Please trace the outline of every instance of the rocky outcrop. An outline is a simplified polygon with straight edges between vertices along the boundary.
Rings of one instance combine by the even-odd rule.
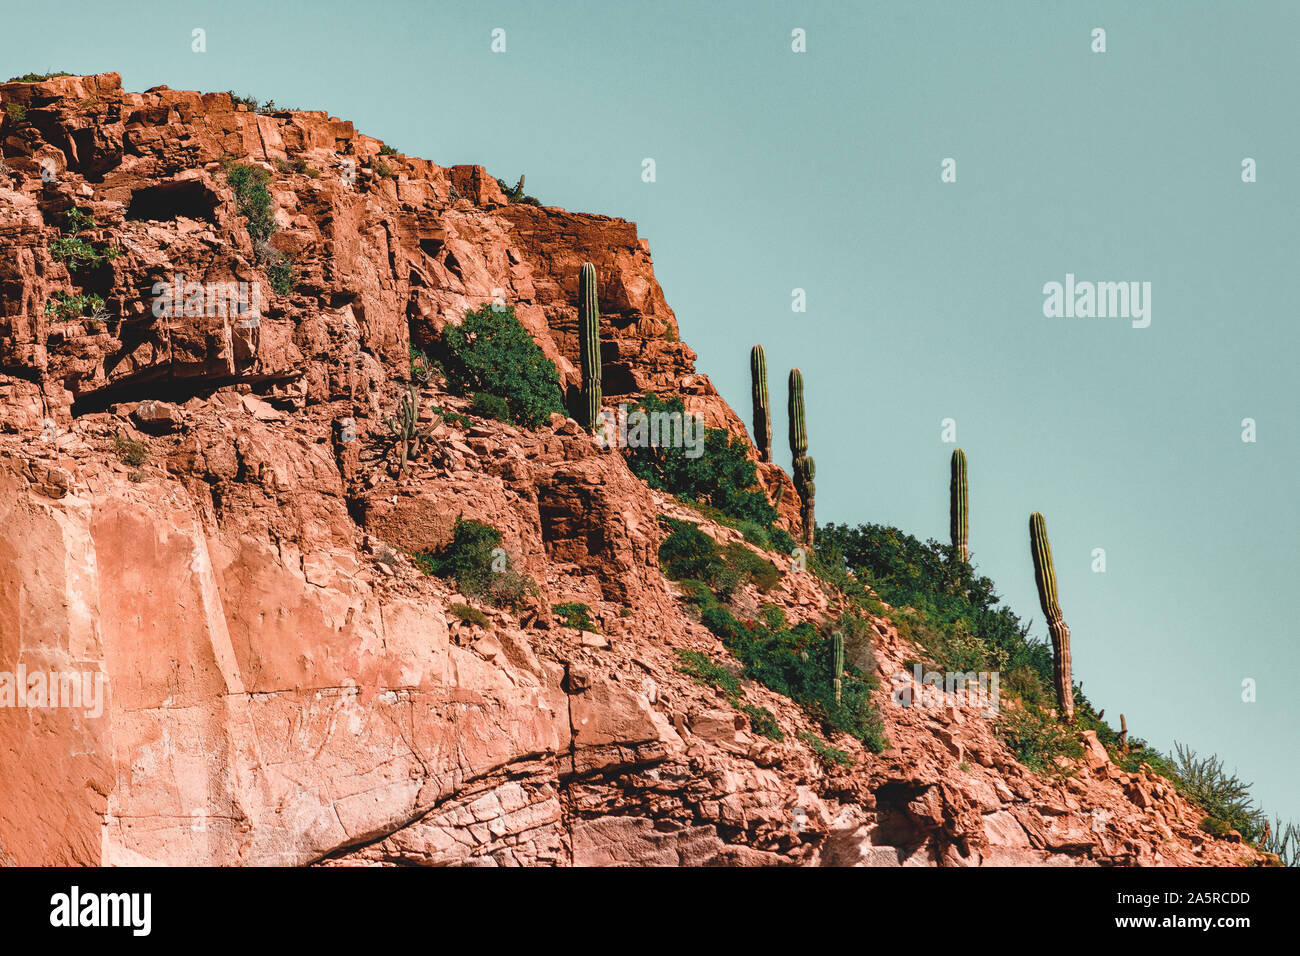
[[[746,683],[742,703],[769,710],[785,739],[762,737],[732,701],[681,672],[679,650],[730,659],[658,570],[659,514],[697,522],[724,544],[743,539],[634,478],[623,459],[559,415],[537,430],[426,412],[435,450],[394,477],[384,423],[408,378],[408,350],[483,302],[508,301],[571,387],[577,385],[577,267],[590,260],[599,271],[607,401],[668,391],[739,437],[744,425],[695,367],[631,222],[510,203],[487,172],[393,154],[346,122],[314,111],[251,112],[225,94],[122,90],[117,74],[2,85],[0,192],[0,675],[55,675],[46,696],[0,705],[0,861],[13,864],[720,865],[1231,864],[1258,860],[1253,850],[1200,834],[1195,811],[1151,773],[1122,774],[1095,745],[1069,776],[1043,777],[1019,765],[981,713],[893,706],[879,694],[892,747],[878,756],[839,738],[854,767],[827,771],[799,735],[813,726],[789,699]],[[486,622],[459,613],[454,584],[422,574],[409,555],[445,545],[459,516],[493,524],[513,565],[538,585],[515,612],[483,608]],[[789,557],[771,554],[783,577],[769,592],[740,588],[737,608],[779,604],[792,621],[821,621],[839,599]],[[237,284],[261,297],[256,323],[239,312],[158,316],[153,303],[174,283]],[[269,251],[253,243],[222,163],[231,160],[266,168],[277,213]],[[74,205],[96,218],[77,238],[121,254],[86,267],[53,254]],[[876,620],[876,667],[886,682],[915,652],[885,620]],[[787,521],[798,519],[793,485],[777,466],[763,465],[759,477]],[[57,292],[100,295],[104,316],[46,314]],[[293,257],[292,291],[277,292],[265,270],[277,251]],[[550,613],[559,602],[586,603],[594,623],[581,631]],[[466,403],[425,385],[420,407],[464,412]]]

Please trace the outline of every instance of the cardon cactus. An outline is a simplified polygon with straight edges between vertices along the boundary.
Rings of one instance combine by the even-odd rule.
[[[397,477],[400,480],[406,470],[409,459],[419,457],[425,442],[431,441],[433,432],[440,422],[436,417],[431,425],[423,428],[419,427],[419,393],[411,386],[399,402],[396,416],[386,419],[400,450],[400,457]]]
[[[1050,547],[1042,514],[1035,511],[1030,517],[1030,536],[1036,583],[1042,609],[1047,620],[1054,651],[1054,680],[1059,713],[1066,722],[1072,721],[1074,709],[1070,651],[1070,632],[1063,619],[1058,600],[1057,587]]]
[[[950,506],[950,529],[952,546],[958,558],[964,562],[969,562],[968,535],[968,506],[967,463],[963,450],[957,448],[951,456]]]
[[[814,532],[813,507],[815,466],[811,458],[805,457],[808,445],[807,439],[802,375],[800,369],[791,369],[789,377],[788,396],[789,439],[792,456],[793,478],[797,492],[801,500],[801,516],[804,547],[812,549]]]
[[[599,311],[597,293],[597,280],[595,268],[589,261],[582,266],[579,284],[579,330],[583,409],[584,420],[580,424],[594,432],[601,422],[602,399],[602,370],[599,335]]]
[[[789,441],[792,457],[796,461],[805,455],[808,447],[805,421],[803,382],[801,371],[796,368],[789,373],[788,399]]]
[[[835,699],[837,704],[842,703],[842,677],[844,670],[844,641],[842,632],[836,631],[833,636],[833,643],[834,659],[833,682]]]
[[[761,462],[768,462],[772,461],[771,448],[771,419],[768,393],[765,354],[762,345],[754,345],[750,356],[753,415],[754,440]]]

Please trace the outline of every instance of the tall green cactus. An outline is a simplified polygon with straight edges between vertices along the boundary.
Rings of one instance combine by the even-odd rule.
[[[833,636],[834,658],[833,684],[836,703],[840,704],[842,700],[842,677],[844,670],[844,641],[842,632],[836,631]]]
[[[767,384],[767,374],[764,349],[760,344],[752,347],[750,359],[753,413],[754,440],[761,462],[768,462],[772,461],[771,446],[771,418]]]
[[[968,535],[968,495],[966,458],[962,449],[955,449],[951,456],[950,506],[950,529],[952,545],[960,561],[969,562]]]
[[[1035,512],[1030,517],[1030,537],[1036,584],[1042,609],[1047,621],[1054,651],[1054,680],[1059,713],[1066,722],[1072,721],[1074,712],[1069,630],[1063,619],[1058,601],[1057,586],[1050,546],[1045,527],[1045,521],[1041,513]]]
[[[597,280],[595,267],[588,261],[582,266],[579,283],[579,329],[583,408],[584,419],[581,424],[594,432],[601,423],[602,397],[602,370],[599,334],[599,311],[597,293]]]
[[[815,466],[811,458],[807,458],[806,453],[808,446],[806,428],[802,373],[796,368],[789,373],[788,392],[789,442],[792,455],[792,467],[794,483],[801,502],[802,541],[806,549],[812,550],[814,529],[813,506]]]
[[[805,419],[805,414],[802,373],[796,368],[790,371],[788,389],[789,442],[792,456],[796,461],[805,455],[808,448]]]

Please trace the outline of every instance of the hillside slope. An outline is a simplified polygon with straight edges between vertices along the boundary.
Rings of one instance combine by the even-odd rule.
[[[1068,777],[1046,778],[1021,766],[993,732],[993,718],[961,706],[902,708],[875,692],[891,746],[877,755],[843,734],[825,741],[852,757],[853,767],[824,766],[808,745],[826,732],[792,701],[749,681],[733,699],[683,672],[681,650],[739,669],[659,568],[660,514],[698,524],[719,543],[760,548],[634,476],[623,459],[559,414],[535,430],[477,417],[429,416],[437,451],[394,477],[387,424],[410,378],[410,354],[483,302],[507,301],[571,390],[578,386],[577,287],[584,260],[599,271],[606,404],[667,393],[748,443],[743,423],[694,365],[632,222],[510,202],[484,169],[405,157],[322,112],[253,113],[224,93],[124,92],[116,73],[0,86],[0,657],[0,672],[102,674],[103,709],[0,706],[0,862],[12,864],[652,864],[723,865],[1234,864],[1259,862],[1254,850],[1202,834],[1199,813],[1149,772],[1124,773],[1094,744]],[[408,557],[447,545],[459,516],[495,526],[514,566],[540,585],[514,609],[483,608],[486,625],[453,610],[469,600]],[[783,553],[765,552],[783,573],[766,593],[745,583],[732,599],[740,610],[777,604],[790,622],[820,622],[842,609],[842,597]],[[235,315],[157,316],[157,293],[174,282],[247,283],[262,299],[257,322]],[[230,161],[267,169],[276,219],[261,246],[229,176]],[[886,618],[873,619],[875,667],[884,687],[917,656]],[[798,520],[793,485],[776,465],[758,466],[787,530]],[[419,386],[422,405],[465,413],[469,402],[443,391],[436,376]],[[564,625],[553,606],[585,604],[599,632]],[[784,740],[758,734],[741,704],[771,712]],[[78,259],[69,238],[121,254]],[[292,280],[272,282],[275,264],[292,260]],[[72,209],[93,217],[94,226],[69,227]]]

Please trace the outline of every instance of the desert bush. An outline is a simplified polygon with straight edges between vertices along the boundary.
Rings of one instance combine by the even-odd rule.
[[[825,769],[831,771],[838,769],[852,767],[854,762],[849,754],[832,746],[808,731],[802,731],[798,735],[810,748],[815,756]]]
[[[728,669],[712,660],[708,655],[698,651],[678,648],[677,652],[680,662],[680,671],[721,692],[730,699],[734,700],[739,698],[743,691],[739,678]]]
[[[536,584],[531,579],[515,570],[509,557],[500,546],[502,538],[498,529],[480,522],[458,518],[454,527],[452,540],[445,546],[434,551],[419,552],[412,555],[418,567],[427,574],[453,579],[462,593],[473,599],[487,601],[495,606],[518,608],[527,596],[536,592]]]
[[[710,584],[718,582],[725,569],[725,564],[714,540],[692,523],[660,515],[660,521],[671,531],[660,545],[658,554],[660,563],[669,578],[675,580],[697,580]]]
[[[1249,794],[1251,784],[1243,782],[1238,776],[1227,772],[1221,759],[1213,755],[1199,757],[1193,750],[1175,742],[1173,782],[1180,793],[1198,806],[1210,817],[1241,833],[1243,839],[1254,844],[1263,833],[1264,816]]]
[[[744,582],[752,583],[760,592],[765,592],[776,586],[780,582],[781,572],[772,562],[757,555],[740,543],[734,542],[727,545],[722,551],[726,564],[735,570]]]
[[[521,325],[511,306],[496,309],[485,303],[479,310],[468,313],[461,324],[446,326],[439,343],[440,357],[451,391],[464,395],[484,393],[496,396],[505,401],[511,422],[536,428],[548,421],[551,414],[564,412],[559,386],[559,372]]]
[[[471,413],[480,417],[493,419],[508,423],[513,419],[506,400],[497,395],[485,392],[478,392],[473,395],[470,408]]]
[[[287,295],[292,292],[295,282],[295,274],[291,260],[287,254],[278,252],[266,258],[266,272],[271,286],[276,293],[282,295]]]
[[[574,602],[566,602],[553,606],[552,612],[565,626],[584,631],[599,633],[599,626],[591,620],[589,606],[584,603]]]
[[[784,741],[785,735],[771,711],[763,707],[749,704],[743,704],[738,708],[749,717],[751,730],[760,735],[778,742]]]
[[[1073,772],[1062,766],[1058,759],[1069,761],[1083,757],[1083,747],[1075,735],[1050,716],[1036,709],[1022,707],[1002,711],[996,726],[997,734],[1015,754],[1019,762],[1032,770],[1052,777],[1067,777]]]
[[[226,178],[235,195],[237,210],[245,220],[248,232],[254,243],[266,242],[275,230],[273,202],[269,188],[270,174],[260,167],[237,163],[226,163],[225,168]]]
[[[125,464],[137,467],[145,463],[149,457],[149,449],[148,445],[140,441],[119,434],[114,436],[114,448],[120,460]]]
[[[736,521],[751,521],[764,529],[770,529],[778,514],[758,486],[756,466],[747,456],[748,445],[742,440],[719,428],[705,428],[702,454],[690,458],[685,447],[663,446],[631,447],[623,449],[629,468],[652,487],[663,490],[689,501],[705,502]],[[680,396],[672,396],[666,402],[653,393],[647,393],[633,410],[646,414],[685,415],[684,404]]]
[[[463,603],[455,602],[447,607],[448,612],[463,622],[472,624],[487,629],[491,622],[484,613],[479,609]]]
[[[38,83],[54,78],[65,77],[75,75],[65,71],[53,71],[42,73],[30,73],[10,78],[7,82]]]
[[[97,246],[78,236],[82,230],[95,227],[96,223],[93,217],[74,207],[66,213],[65,224],[59,237],[49,243],[49,250],[53,258],[67,265],[70,270],[89,268],[111,261],[121,255],[121,249],[109,246]]]
[[[96,294],[73,294],[60,291],[55,293],[46,303],[44,310],[45,315],[60,321],[71,321],[86,318],[94,322],[103,322],[107,316],[104,299]]]

